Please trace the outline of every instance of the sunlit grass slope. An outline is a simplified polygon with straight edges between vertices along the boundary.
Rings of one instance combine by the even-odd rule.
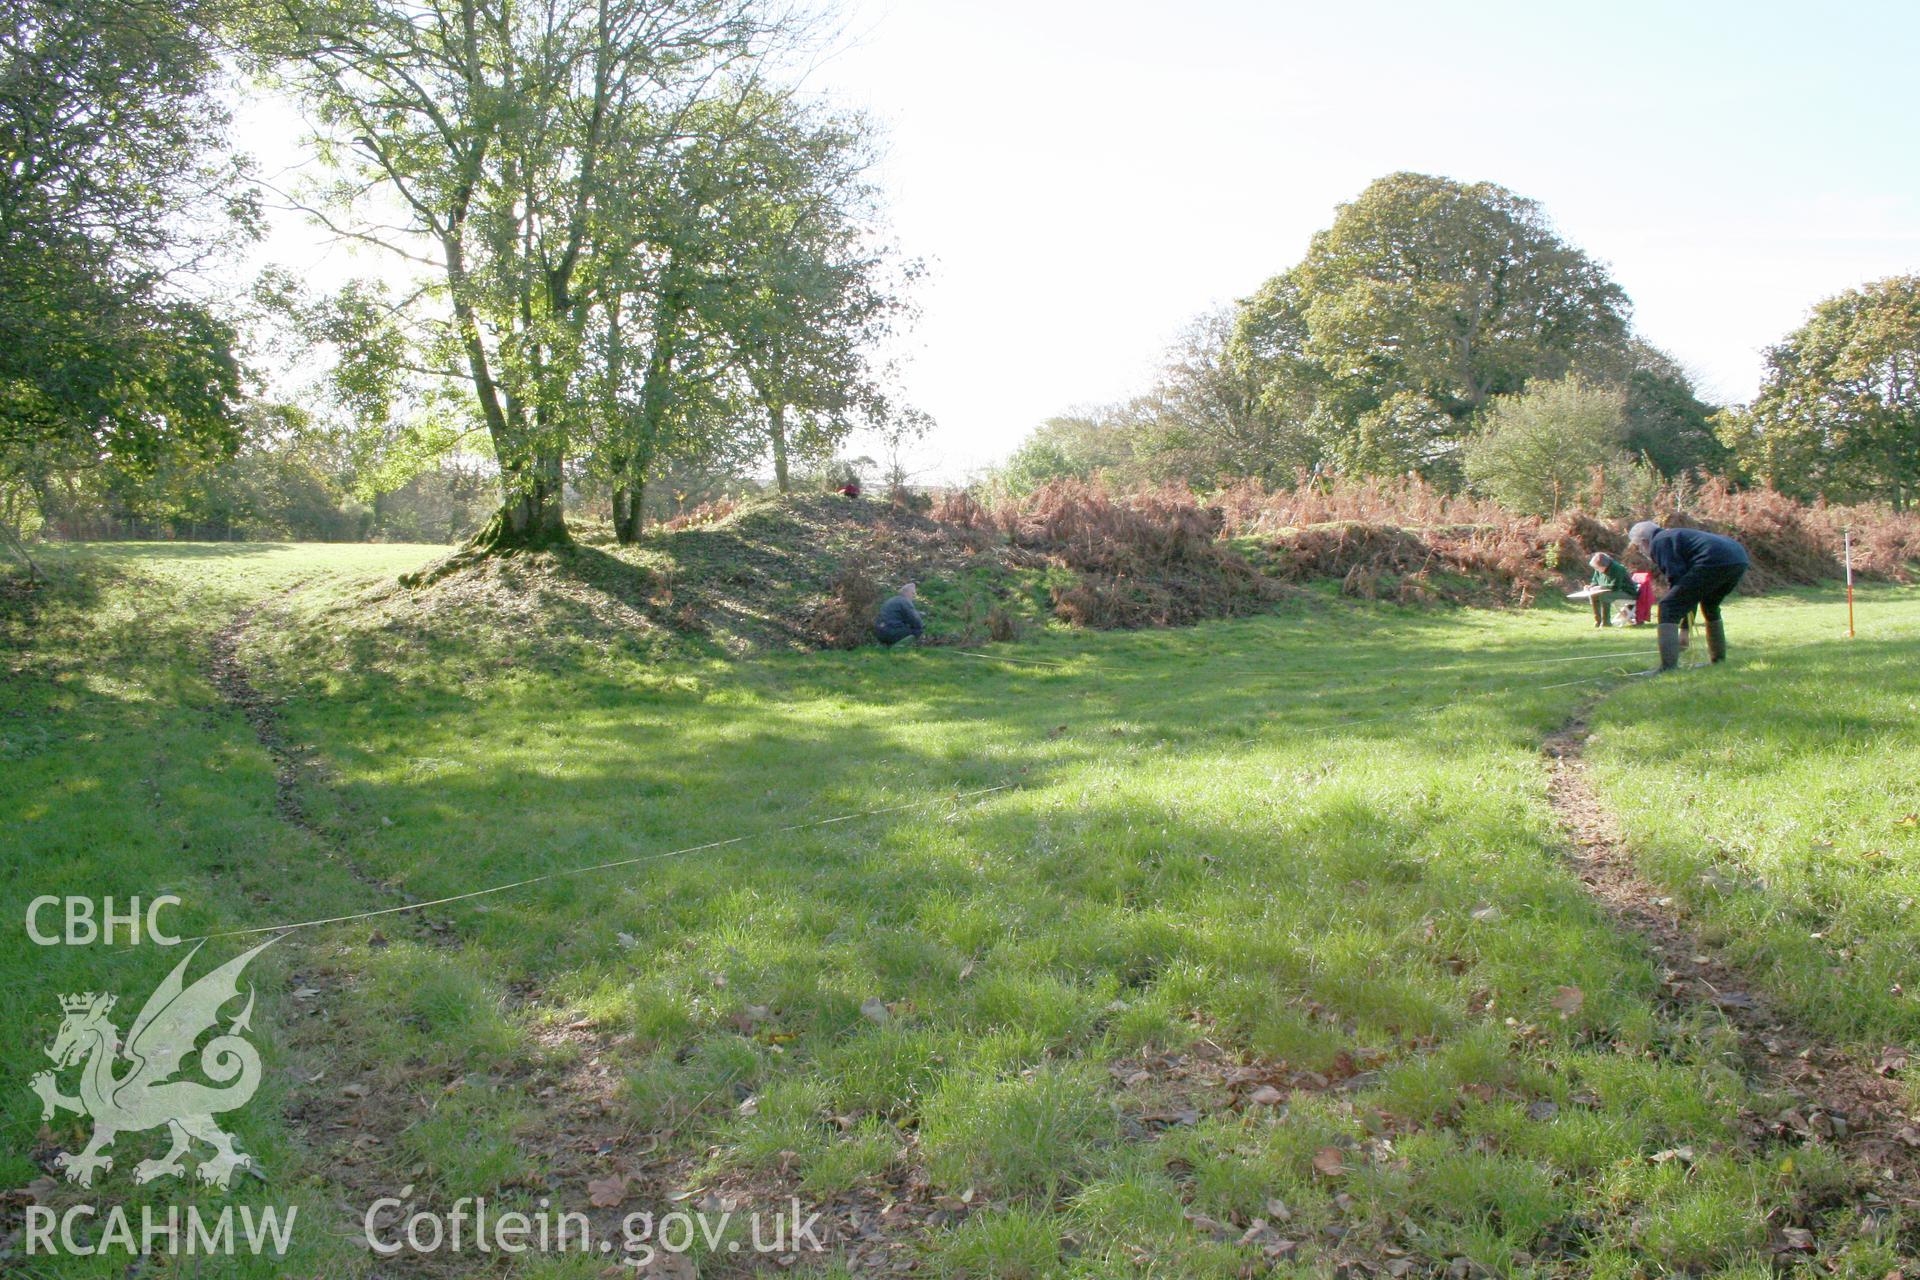
[[[1133,635],[1049,632],[990,661],[949,651],[830,653],[725,665],[545,661],[476,671],[452,646],[411,645],[403,668],[354,635],[304,631],[305,598],[264,609],[247,636],[257,684],[284,697],[284,733],[328,763],[332,781],[302,797],[325,839],[295,833],[273,816],[271,772],[243,722],[214,705],[191,657],[224,610],[310,572],[330,600],[343,573],[392,571],[405,556],[349,564],[304,548],[265,553],[248,569],[116,566],[71,613],[80,668],[9,693],[44,731],[21,760],[42,772],[3,797],[37,829],[8,898],[79,883],[122,894],[176,887],[195,929],[378,908],[395,900],[340,864],[427,899],[585,865],[750,836],[741,842],[439,907],[459,945],[386,922],[328,926],[283,945],[329,994],[318,1086],[281,1078],[283,1107],[361,1080],[414,1110],[364,1158],[377,1177],[443,1205],[462,1195],[582,1198],[582,1186],[548,1187],[563,1098],[543,1097],[527,1081],[566,1078],[584,1026],[617,1085],[607,1163],[680,1168],[690,1181],[785,1187],[811,1201],[919,1180],[968,1209],[913,1239],[933,1266],[955,1276],[1212,1276],[1408,1259],[1421,1275],[1465,1258],[1501,1275],[1766,1274],[1779,1227],[1806,1226],[1835,1274],[1880,1277],[1897,1264],[1897,1220],[1861,1226],[1850,1171],[1822,1151],[1753,1147],[1739,1117],[1757,1107],[1712,1016],[1676,1022],[1660,1009],[1651,957],[1608,922],[1564,868],[1545,793],[1539,741],[1602,692],[1604,780],[1612,797],[1644,792],[1623,749],[1634,733],[1685,734],[1671,702],[1717,707],[1723,751],[1782,730],[1713,700],[1818,660],[1870,717],[1898,673],[1786,647],[1830,619],[1830,604],[1802,596],[1734,606],[1735,668],[1636,682],[1648,633],[1592,633],[1574,611],[1404,610],[1311,596],[1264,617]],[[5,1014],[28,1043],[52,1034],[54,992],[90,985],[145,990],[166,959],[14,950]],[[1286,1084],[1278,1103],[1193,1102],[1158,1065],[1169,1050],[1253,1068]],[[242,1136],[321,1188],[329,1176],[259,1107]],[[38,1121],[23,1060],[0,1083],[8,1135],[29,1141]],[[1805,1004],[1841,998],[1855,979],[1807,965]],[[599,1261],[511,1263],[518,1275],[598,1274]],[[1883,617],[1920,616],[1920,595],[1879,592]],[[269,990],[279,1044],[297,1002]],[[1834,878],[1834,893],[1872,892],[1873,880]],[[34,1176],[13,1140],[8,1176]]]

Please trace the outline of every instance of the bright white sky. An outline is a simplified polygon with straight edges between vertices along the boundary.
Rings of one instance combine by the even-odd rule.
[[[1920,166],[1915,166],[1920,7],[1907,0],[1806,3],[1633,0],[1577,5],[1527,0],[1368,0],[1307,4],[1273,0],[849,0],[842,46],[812,73],[808,88],[876,117],[889,141],[881,177],[902,248],[929,261],[905,392],[940,424],[914,458],[927,478],[957,478],[1004,457],[1037,422],[1072,405],[1119,400],[1150,382],[1166,344],[1192,315],[1242,296],[1303,256],[1309,237],[1373,178],[1401,169],[1498,182],[1541,203],[1564,237],[1606,263],[1634,301],[1639,330],[1687,364],[1711,399],[1747,400],[1758,384],[1761,348],[1798,324],[1816,300],[1867,280],[1920,269]],[[248,137],[268,171],[274,158]]]

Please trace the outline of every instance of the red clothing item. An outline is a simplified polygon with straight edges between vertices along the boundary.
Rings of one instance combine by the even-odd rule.
[[[1635,600],[1633,620],[1636,625],[1644,624],[1650,620],[1654,603],[1653,575],[1646,571],[1633,573],[1632,579],[1637,586],[1638,592]]]

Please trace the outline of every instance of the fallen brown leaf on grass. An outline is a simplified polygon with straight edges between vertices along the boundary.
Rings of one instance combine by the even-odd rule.
[[[729,1016],[729,1021],[742,1036],[752,1036],[757,1025],[770,1017],[769,1006],[749,1004],[739,1011]]]
[[[1263,1218],[1254,1218],[1237,1242],[1241,1247],[1254,1246],[1260,1247],[1271,1258],[1278,1258],[1291,1253],[1296,1246],[1293,1242],[1285,1239]]]
[[[1181,1216],[1198,1230],[1211,1236],[1217,1240],[1224,1240],[1230,1238],[1231,1232],[1227,1226],[1218,1220],[1188,1208]]]
[[[1788,1251],[1811,1252],[1815,1246],[1814,1236],[1810,1230],[1789,1227],[1781,1229],[1782,1241],[1776,1251]]]
[[[59,1182],[51,1177],[43,1176],[34,1179],[22,1187],[7,1193],[0,1200],[29,1203],[48,1204],[59,1189]]]
[[[590,1180],[587,1185],[589,1204],[596,1208],[615,1208],[625,1200],[628,1186],[624,1177],[617,1178]]]
[[[1250,1105],[1261,1106],[1271,1106],[1279,1104],[1283,1099],[1284,1095],[1277,1089],[1270,1085],[1263,1085],[1250,1092],[1247,1100]]]
[[[1143,1112],[1138,1119],[1144,1124],[1179,1125],[1181,1126],[1198,1124],[1199,1112],[1192,1107],[1177,1107],[1161,1110]]]
[[[1327,1178],[1344,1176],[1348,1171],[1345,1159],[1345,1153],[1335,1147],[1325,1147],[1316,1151],[1312,1161],[1315,1171]]]
[[[1548,1003],[1558,1011],[1563,1020],[1578,1014],[1584,1003],[1584,992],[1579,986],[1559,986]]]
[[[1876,1064],[1877,1073],[1884,1076],[1894,1076],[1906,1070],[1909,1062],[1909,1053],[1904,1047],[1890,1046],[1881,1053]]]

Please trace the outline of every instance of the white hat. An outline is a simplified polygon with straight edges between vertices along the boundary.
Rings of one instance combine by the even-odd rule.
[[[1636,523],[1629,530],[1628,539],[1630,545],[1649,547],[1654,536],[1661,531],[1661,526],[1656,522],[1648,520]]]

